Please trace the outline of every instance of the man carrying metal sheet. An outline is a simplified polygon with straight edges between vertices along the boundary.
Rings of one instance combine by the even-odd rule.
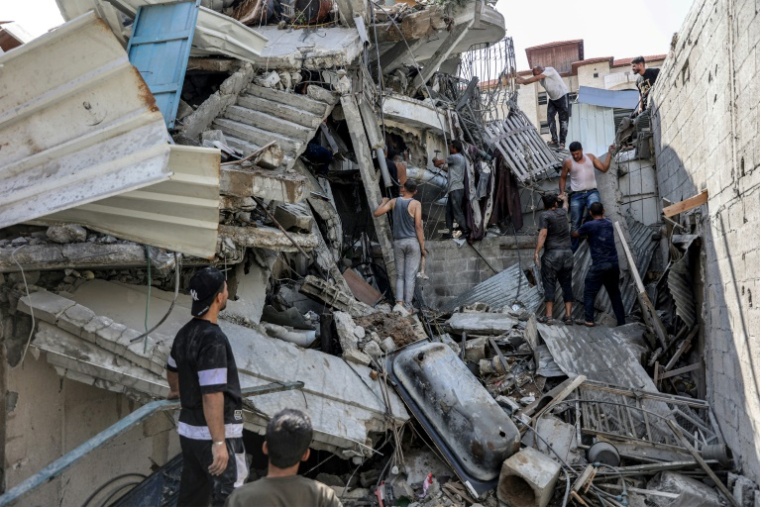
[[[547,144],[553,148],[564,149],[569,125],[569,119],[571,115],[571,107],[569,99],[568,90],[560,74],[552,67],[535,66],[532,70],[533,77],[526,79],[521,76],[515,77],[518,84],[524,85],[539,81],[546,91],[547,95],[547,119],[552,140]],[[560,129],[558,138],[555,118],[558,114],[559,117]]]
[[[183,466],[177,507],[207,505],[210,499],[212,507],[221,507],[234,489],[242,485],[248,474],[243,439],[242,396],[236,363],[228,339],[217,324],[218,313],[226,307],[228,292],[224,275],[216,268],[208,267],[197,271],[190,281],[190,293],[193,299],[191,313],[194,318],[177,333],[167,361],[167,378],[170,388],[169,398],[180,397],[181,409],[177,430],[182,448]]]
[[[540,323],[553,324],[553,306],[557,281],[559,282],[563,292],[563,297],[565,304],[565,316],[562,321],[567,325],[573,325],[572,312],[572,306],[574,299],[572,286],[573,254],[567,214],[564,208],[558,208],[558,197],[554,194],[547,194],[542,196],[545,211],[540,218],[540,231],[534,257],[535,264],[539,265],[539,253],[543,247],[544,253],[540,262],[546,314],[537,318]]]

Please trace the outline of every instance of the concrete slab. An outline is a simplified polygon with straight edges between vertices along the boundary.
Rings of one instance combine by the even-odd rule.
[[[488,313],[455,313],[447,323],[448,327],[455,333],[460,334],[464,331],[469,333],[480,334],[491,334],[498,335],[509,331],[520,323],[517,319],[506,314]]]
[[[316,447],[342,453],[346,457],[372,455],[370,433],[386,431],[388,422],[381,384],[369,378],[370,370],[367,366],[347,363],[341,358],[268,337],[255,330],[220,320],[220,325],[227,335],[235,355],[242,386],[253,386],[280,381],[304,381],[304,390],[255,397],[250,399],[258,414],[246,413],[247,428],[262,433],[269,418],[284,407],[300,408],[311,415],[314,426]],[[145,379],[156,379],[155,374],[143,368],[124,370],[111,366],[122,361],[128,366],[127,356],[115,354],[64,331],[50,327],[45,336],[55,335],[56,339],[41,340],[39,347],[53,355],[50,362],[64,369],[70,368],[82,375],[118,384],[122,381],[128,388],[156,396],[160,389]],[[92,323],[111,324],[95,331],[96,336],[112,333],[117,339],[144,327],[145,288],[100,280],[92,280],[82,285],[72,297],[99,316],[88,323],[86,327],[97,327]],[[157,344],[151,354],[155,357],[166,353],[176,333],[189,319],[190,298],[181,294],[172,313],[155,336]],[[161,319],[174,294],[153,288],[151,293],[150,318]],[[409,416],[403,404],[394,391],[389,390],[390,412],[399,424],[407,421]],[[61,332],[69,336],[68,340],[60,339]],[[159,376],[157,382],[164,386],[164,379]],[[142,342],[129,347],[142,347]]]

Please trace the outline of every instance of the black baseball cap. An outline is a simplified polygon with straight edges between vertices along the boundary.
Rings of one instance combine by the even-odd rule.
[[[201,316],[209,310],[212,304],[214,296],[223,288],[225,281],[225,277],[223,273],[217,269],[212,267],[206,267],[196,272],[191,279],[189,284],[190,294],[193,300],[191,311],[191,315],[195,317]]]

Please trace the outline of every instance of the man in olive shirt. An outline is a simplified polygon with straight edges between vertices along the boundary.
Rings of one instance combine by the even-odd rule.
[[[309,415],[294,409],[285,409],[274,416],[267,426],[263,451],[269,458],[268,471],[267,476],[237,489],[228,499],[224,507],[246,507],[255,506],[278,507],[308,506],[313,507],[343,507],[332,489],[321,483],[298,475],[299,464],[309,458],[313,430]]]

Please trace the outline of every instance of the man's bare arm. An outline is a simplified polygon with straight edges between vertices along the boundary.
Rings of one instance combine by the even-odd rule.
[[[612,158],[612,153],[615,148],[615,144],[612,144],[609,148],[604,162],[602,162],[595,156],[590,154],[587,156],[590,156],[593,164],[595,168],[603,172],[607,172],[610,166]]]
[[[167,397],[169,399],[174,399],[179,397],[179,388],[178,373],[167,369],[166,374],[167,381],[169,385],[170,391]]]
[[[219,475],[226,470],[229,457],[225,440],[224,409],[224,394],[220,392],[202,395],[203,413],[212,438],[212,451],[213,461],[208,471],[213,475]],[[216,442],[225,442],[219,446]]]
[[[393,205],[395,204],[395,199],[383,198],[382,203],[373,213],[374,217],[379,217],[393,209]]]
[[[539,233],[537,244],[534,256],[534,262],[539,265],[539,254],[544,245],[546,239],[548,234],[548,229],[541,229]]]
[[[543,74],[538,74],[540,75],[530,77],[526,79],[521,76],[516,76],[515,80],[519,84],[524,85],[533,83],[547,77]]]
[[[424,256],[426,255],[424,234],[423,222],[422,221],[421,204],[417,204],[419,205],[415,206],[414,213],[415,229],[417,238],[420,246],[421,255]]]
[[[559,187],[560,196],[564,196],[565,192],[567,176],[570,170],[571,166],[570,159],[566,159],[562,167],[562,171],[560,176]]]

